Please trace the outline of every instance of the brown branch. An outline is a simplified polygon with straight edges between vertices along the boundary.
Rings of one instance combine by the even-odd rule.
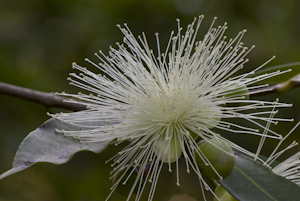
[[[0,82],[0,94],[4,94],[20,98],[34,102],[44,105],[47,107],[53,107],[62,108],[74,111],[86,110],[86,106],[80,104],[65,102],[63,101],[67,99],[65,99],[50,92],[42,92],[22,87]]]
[[[56,95],[50,92],[43,92],[30,89],[9,84],[0,82],[0,94],[4,94],[20,98],[41,104],[47,107],[53,107],[62,108],[74,111],[78,111],[85,110],[86,106],[79,104],[75,103],[65,102],[66,99]],[[274,93],[282,93],[288,91],[292,89],[300,86],[300,78],[296,79],[296,75],[295,77],[285,82],[281,83],[258,90],[254,90],[250,91],[252,97],[269,94]]]
[[[250,91],[250,93],[253,93],[249,96],[253,97],[256,96],[265,95],[273,93],[283,93],[291,90],[300,86],[299,75],[294,76],[296,77],[291,78],[291,79],[284,82],[273,85],[262,89],[259,89]]]

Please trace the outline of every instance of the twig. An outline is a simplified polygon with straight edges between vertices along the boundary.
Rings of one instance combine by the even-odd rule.
[[[39,103],[46,106],[47,107],[55,107],[62,108],[74,111],[86,110],[86,106],[79,104],[74,103],[64,102],[65,99],[59,96],[57,96],[53,93],[49,92],[42,92],[22,87],[0,82],[0,94],[4,94],[20,98],[38,103]]]
[[[263,90],[260,89],[256,90],[252,90],[251,93],[253,93],[249,96],[253,97],[257,96],[270,94],[273,93],[283,93],[291,90],[295,88],[300,86],[300,74],[284,82],[280,83],[264,88],[263,89]]]
[[[63,100],[68,100],[49,92],[43,92],[22,87],[0,82],[0,94],[4,94],[20,98],[38,103],[39,103],[46,106],[47,107],[53,107],[62,108],[74,111],[78,111],[85,110],[86,106],[79,104],[74,103],[66,102]],[[269,94],[274,93],[280,93],[288,91],[292,89],[300,86],[300,82],[291,82],[294,80],[288,80],[288,81],[271,86],[265,88],[263,88],[268,90],[255,90],[251,91],[251,95],[250,96],[252,97]]]

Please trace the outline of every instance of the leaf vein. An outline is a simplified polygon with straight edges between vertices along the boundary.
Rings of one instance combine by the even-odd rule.
[[[236,169],[242,174],[250,181],[259,189],[269,197],[273,200],[275,201],[277,200],[273,197],[263,189],[253,180],[245,173],[240,169],[238,167],[234,166],[235,170]]]

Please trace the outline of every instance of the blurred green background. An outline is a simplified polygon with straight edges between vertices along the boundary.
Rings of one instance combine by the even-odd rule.
[[[296,0],[150,0],[141,1],[137,0],[29,0],[0,0],[0,81],[38,90],[52,92],[59,91],[77,92],[80,90],[69,86],[66,79],[71,71],[71,63],[75,61],[79,64],[85,66],[84,57],[97,61],[93,53],[101,49],[107,54],[110,45],[115,46],[115,42],[122,41],[122,35],[115,24],[122,24],[126,22],[137,37],[143,30],[146,34],[150,45],[155,50],[155,33],[159,31],[162,48],[166,45],[171,31],[177,29],[176,18],[180,19],[184,28],[199,14],[205,14],[204,21],[198,39],[202,38],[212,21],[214,16],[218,16],[217,26],[227,21],[229,28],[226,35],[232,37],[245,28],[248,30],[243,40],[246,46],[256,45],[255,49],[248,55],[250,60],[243,70],[248,71],[260,65],[273,56],[278,56],[268,66],[300,61],[300,1]],[[116,151],[111,148],[100,155],[87,152],[77,153],[69,163],[59,166],[48,164],[38,164],[22,172],[4,179],[0,183],[0,201],[103,201],[109,193],[110,181],[108,181],[110,166],[103,163]],[[45,112],[57,112],[61,109],[45,108],[44,106],[0,94],[0,173],[4,172],[10,168],[15,153],[23,138],[49,118]],[[281,102],[294,103],[293,108],[282,109],[277,116],[295,118],[296,122],[300,120],[300,89],[296,89],[287,93],[270,95],[258,98],[272,100],[279,96]],[[250,139],[235,135],[233,139],[254,151],[258,139]],[[272,129],[285,135],[294,124],[290,123],[282,123]],[[110,200],[126,200],[115,194]],[[299,129],[294,133],[292,138],[298,138]],[[264,153],[268,153],[268,149],[264,149]],[[272,147],[272,141],[268,146]]]

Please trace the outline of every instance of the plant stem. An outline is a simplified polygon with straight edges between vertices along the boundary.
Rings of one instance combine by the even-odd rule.
[[[5,94],[7,95],[16,97],[34,102],[41,104],[47,107],[54,107],[66,109],[73,111],[78,111],[85,110],[87,106],[79,104],[75,103],[65,102],[66,99],[56,95],[54,93],[50,92],[43,92],[26,88],[5,83],[1,82],[0,83],[0,94]],[[262,90],[254,90],[250,92],[250,97],[252,97],[269,94],[274,93],[280,93],[282,92],[282,88],[285,87],[288,81],[281,83],[271,86],[264,88],[268,90],[266,90],[262,92]],[[289,86],[289,90],[300,86],[300,82],[296,82]]]
[[[47,107],[53,107],[62,108],[74,111],[86,110],[86,106],[80,104],[65,102],[66,99],[56,95],[54,93],[50,92],[43,92],[26,88],[17,86],[10,84],[0,82],[0,94],[5,94],[7,95],[16,97],[34,102],[41,104]]]

